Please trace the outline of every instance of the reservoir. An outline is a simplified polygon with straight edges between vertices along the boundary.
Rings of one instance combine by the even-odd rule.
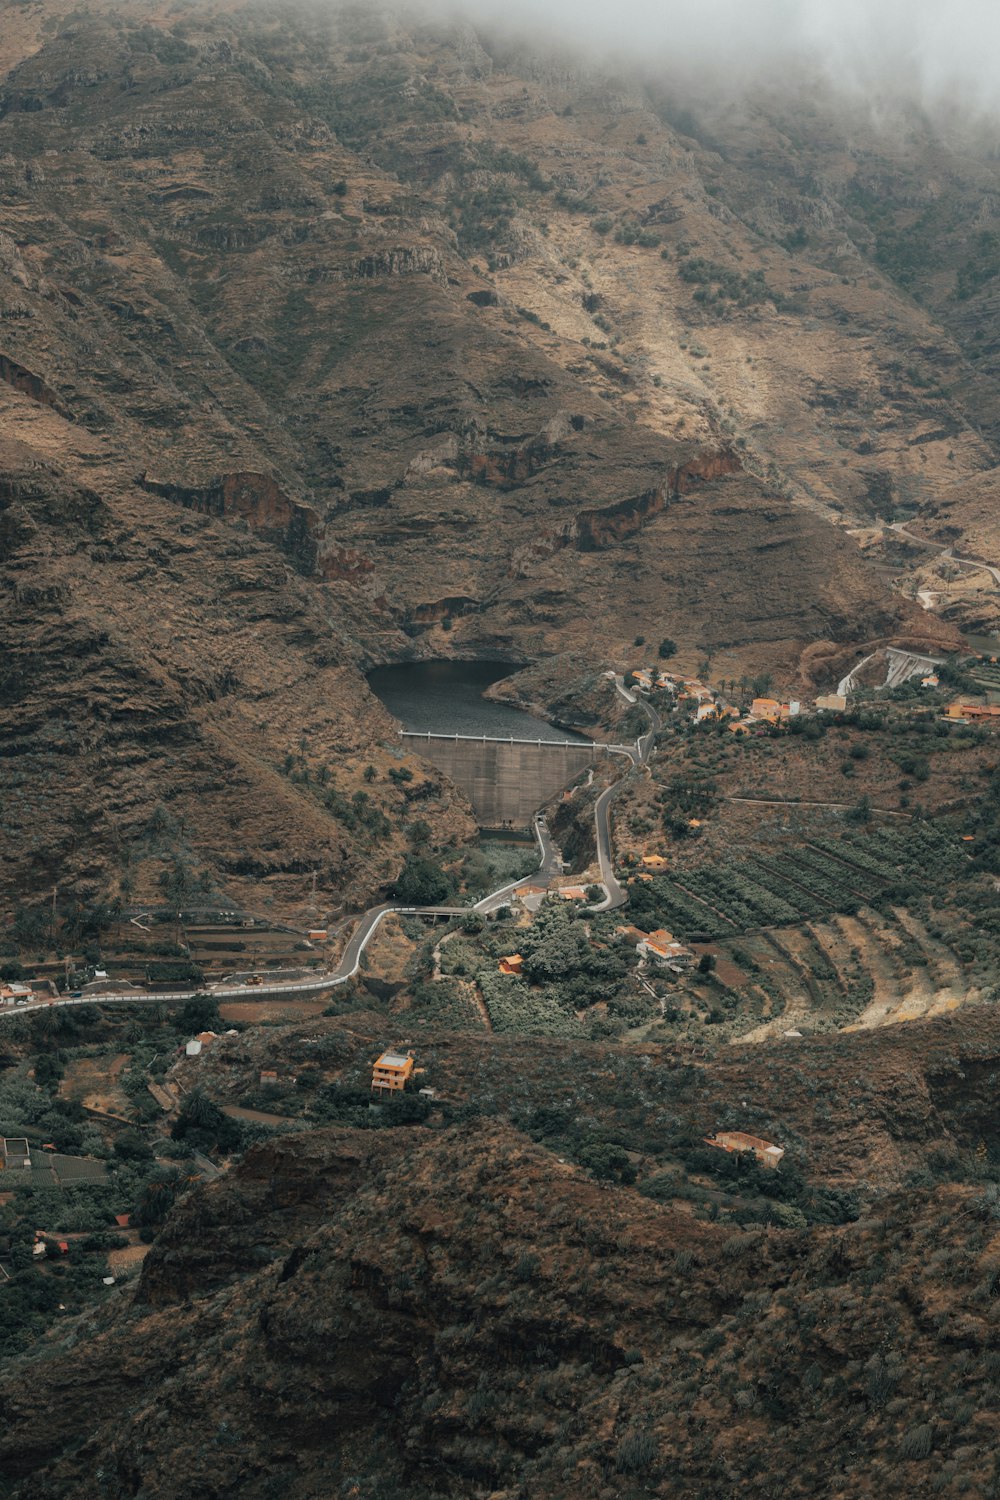
[[[434,660],[397,664],[373,669],[368,675],[369,686],[393,716],[400,720],[405,731],[555,741],[579,738],[511,706],[482,697],[487,687],[519,670],[520,663],[479,660]]]

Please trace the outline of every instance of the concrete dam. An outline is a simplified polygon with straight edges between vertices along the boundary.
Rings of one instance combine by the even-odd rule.
[[[404,732],[404,743],[446,773],[468,796],[481,827],[526,826],[540,807],[601,757],[610,753],[608,745],[565,741],[536,741],[449,736],[429,733]]]

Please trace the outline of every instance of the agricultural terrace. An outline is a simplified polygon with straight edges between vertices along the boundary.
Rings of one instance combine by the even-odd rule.
[[[616,806],[616,853],[626,861],[652,851],[669,854],[672,862],[699,862],[707,850],[729,857],[734,842],[754,836],[770,819],[766,808],[752,803],[825,803],[845,810],[867,799],[873,809],[906,816],[961,811],[975,805],[1000,756],[995,729],[945,723],[938,708],[890,703],[852,713],[799,718],[779,730],[760,725],[749,735],[734,735],[723,725],[671,724],[660,738],[647,775],[631,784]]]

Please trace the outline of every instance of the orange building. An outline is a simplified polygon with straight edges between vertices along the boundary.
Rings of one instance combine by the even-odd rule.
[[[784,1154],[784,1149],[761,1138],[757,1138],[739,1131],[724,1131],[705,1138],[707,1144],[729,1152],[741,1153],[751,1152],[762,1167],[777,1168]]]
[[[1000,705],[973,705],[957,703],[948,704],[946,712],[948,718],[974,722],[978,720],[987,720],[1000,717]]]
[[[403,1091],[414,1069],[414,1060],[412,1052],[405,1054],[387,1049],[373,1064],[372,1092],[381,1095]]]
[[[498,968],[501,974],[517,976],[522,973],[523,963],[523,957],[519,953],[499,958]]]

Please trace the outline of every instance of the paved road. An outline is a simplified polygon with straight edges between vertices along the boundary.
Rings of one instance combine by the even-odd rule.
[[[523,877],[486,896],[472,908],[440,905],[423,907],[386,902],[362,914],[336,968],[311,979],[250,986],[211,985],[210,992],[215,1000],[253,1000],[322,992],[345,983],[358,972],[363,953],[384,918],[391,913],[428,917],[448,917],[466,915],[473,910],[484,914],[508,902],[516,887],[523,883]],[[88,993],[79,997],[4,1007],[0,1011],[0,1018],[59,1007],[92,1004],[175,1004],[185,1002],[206,991],[206,985],[197,988],[156,994],[133,992]],[[534,829],[540,852],[539,870],[534,879],[546,884],[552,876],[561,872],[561,861],[543,820],[536,819]]]
[[[217,1179],[221,1174],[221,1169],[206,1156],[201,1152],[196,1149],[193,1153],[193,1158],[206,1180],[211,1181]]]
[[[606,900],[590,910],[597,911],[613,910],[625,904],[628,898],[614,874],[613,851],[610,812],[611,805],[632,773],[647,762],[655,741],[656,734],[662,726],[662,721],[654,709],[646,702],[640,703],[650,720],[650,730],[636,742],[635,748],[622,751],[630,761],[630,769],[599,796],[595,804],[595,822],[596,844],[602,883],[607,893]]]
[[[940,549],[940,557],[960,565],[989,572],[996,584],[1000,585],[1000,568],[979,559],[964,558],[955,555],[953,548],[949,547],[941,549],[941,544],[918,536],[908,531],[903,522],[891,523],[889,529],[917,544],[932,550]]]
[[[450,917],[469,914],[470,910],[486,915],[509,902],[516,888],[529,879],[547,886],[562,870],[562,862],[543,817],[537,815],[532,826],[539,848],[540,863],[534,876],[513,880],[470,907],[433,906],[423,907],[387,902],[363,912],[336,968],[311,979],[252,986],[211,986],[211,995],[217,1000],[251,1000],[317,993],[347,983],[358,971],[363,953],[383,920],[389,914]],[[609,910],[624,904],[628,897],[614,878],[609,807],[632,771],[647,761],[662,720],[648,704],[641,703],[651,722],[650,730],[632,746],[607,746],[608,752],[629,760],[630,770],[600,795],[595,806],[596,837],[602,883],[608,892],[607,900],[591,910]],[[204,985],[195,988],[157,994],[109,992],[1,1008],[0,1018],[57,1007],[91,1004],[178,1004],[206,992]]]
[[[562,861],[558,849],[552,839],[543,815],[536,814],[533,823],[533,831],[539,847],[540,862],[537,871],[530,877],[522,876],[483,898],[472,909],[485,915],[509,903],[516,889],[527,882],[547,885],[562,872]]]

